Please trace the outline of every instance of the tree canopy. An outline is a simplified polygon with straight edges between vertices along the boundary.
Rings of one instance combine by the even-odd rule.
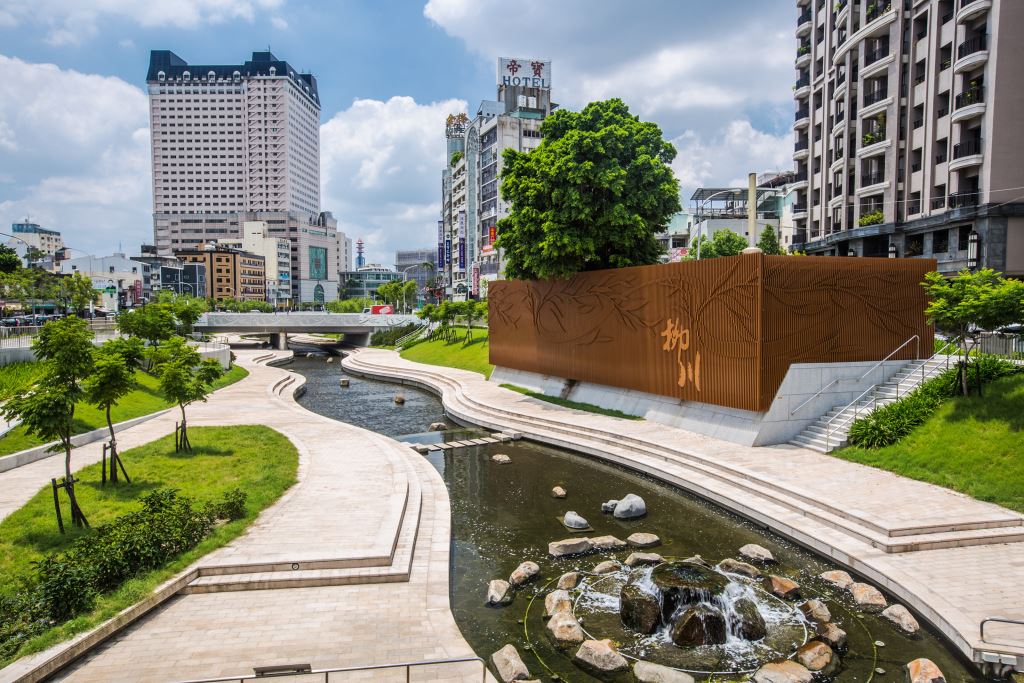
[[[152,350],[155,372],[158,377],[162,393],[170,400],[178,404],[182,417],[176,447],[186,450],[192,450],[187,433],[186,406],[198,401],[206,401],[207,397],[213,390],[212,383],[223,374],[223,369],[215,359],[202,359],[199,353],[181,337],[172,337],[159,347]]]
[[[698,252],[701,259],[740,255],[748,245],[747,239],[728,229],[723,229],[716,232],[710,239],[705,235],[700,235],[690,246],[686,258],[692,260],[697,258]]]
[[[580,113],[561,109],[545,119],[541,127],[542,143],[531,152],[504,151],[501,192],[503,199],[511,204],[510,215],[499,222],[497,246],[505,251],[505,276],[518,279],[565,278],[577,272],[657,263],[663,251],[654,235],[665,230],[672,215],[680,211],[678,181],[669,165],[676,155],[675,147],[664,140],[661,129],[655,123],[640,121],[619,98],[588,104]]]
[[[778,235],[771,225],[766,225],[763,229],[756,245],[765,255],[782,255],[784,252],[780,244]]]

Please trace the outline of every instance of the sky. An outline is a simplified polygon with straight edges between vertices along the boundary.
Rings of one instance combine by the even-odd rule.
[[[440,171],[445,167],[444,120],[449,113],[475,110],[481,100],[495,98],[496,61],[501,56],[552,59],[553,100],[575,110],[589,102],[618,96],[642,119],[656,122],[679,152],[673,164],[685,202],[699,186],[744,184],[747,172],[791,169],[796,8],[792,0],[517,0],[361,0],[1,0],[0,5],[0,232],[25,218],[62,232],[67,245],[86,253],[137,252],[140,243],[152,243],[152,194],[145,76],[151,49],[170,49],[192,64],[239,64],[266,47],[293,66],[316,75],[321,99],[322,209],[331,210],[348,236],[366,241],[368,261],[392,265],[396,248],[433,247],[440,208]]]

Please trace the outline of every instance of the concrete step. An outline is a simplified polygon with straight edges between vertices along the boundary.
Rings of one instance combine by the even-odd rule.
[[[842,435],[835,433],[828,440],[823,436],[801,433],[793,438],[790,442],[810,447],[814,446],[823,452],[831,451],[846,445],[846,434]]]

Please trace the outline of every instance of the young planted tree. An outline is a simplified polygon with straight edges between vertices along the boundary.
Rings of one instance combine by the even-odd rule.
[[[415,306],[418,292],[418,283],[414,280],[408,280],[402,284],[401,291],[401,296],[403,304],[403,310],[407,312],[412,310]]]
[[[765,255],[782,255],[783,251],[780,244],[778,235],[772,226],[768,225],[763,229],[756,245]]]
[[[199,353],[181,337],[173,337],[162,345],[153,353],[155,371],[159,379],[161,390],[167,399],[177,404],[181,412],[181,420],[176,439],[176,450],[191,450],[187,429],[186,406],[198,401],[206,402],[207,396],[213,391],[212,383],[223,374],[223,369],[215,359],[202,359]]]
[[[94,351],[94,365],[92,374],[83,383],[85,398],[89,403],[104,411],[109,433],[108,449],[109,453],[110,481],[116,484],[118,480],[118,467],[129,483],[130,479],[118,454],[116,439],[111,412],[112,408],[135,388],[135,372],[141,365],[144,348],[141,339],[130,337],[110,339]]]
[[[699,236],[690,247],[686,259],[696,259],[699,252],[701,260],[711,258],[739,255],[748,246],[747,239],[728,229],[716,231],[710,239],[704,235]]]
[[[964,396],[969,394],[968,373],[971,351],[977,348],[982,332],[1024,320],[1024,281],[1004,279],[1000,273],[990,269],[982,269],[975,273],[965,269],[952,278],[947,278],[937,272],[928,273],[922,284],[930,299],[925,311],[929,322],[952,335],[958,346],[959,364],[959,382]],[[979,367],[977,386],[980,394],[981,383]]]
[[[167,306],[153,305],[134,309],[121,313],[117,319],[118,329],[124,334],[144,340],[149,346],[154,347],[171,338],[175,334],[176,321],[173,311]]]
[[[57,441],[49,450],[65,453],[65,475],[62,485],[68,497],[72,522],[76,526],[87,526],[88,522],[78,503],[75,493],[75,480],[72,474],[71,457],[75,407],[84,394],[82,382],[93,369],[93,334],[84,320],[72,316],[45,324],[31,345],[37,358],[45,367],[43,375],[36,384],[18,393],[3,406],[3,413],[6,419],[19,418],[28,433],[47,441]],[[63,532],[63,525],[58,512],[58,524]]]
[[[561,109],[545,119],[541,127],[542,143],[531,152],[505,151],[501,191],[503,199],[512,205],[510,215],[499,222],[497,246],[505,251],[505,276],[518,279],[566,278],[577,272],[657,263],[663,251],[655,235],[665,230],[672,216],[680,211],[679,185],[670,165],[676,154],[674,146],[664,140],[659,126],[636,118],[620,99],[590,103],[580,113]]]

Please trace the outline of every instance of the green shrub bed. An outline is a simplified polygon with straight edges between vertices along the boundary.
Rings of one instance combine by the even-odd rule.
[[[413,323],[409,323],[401,326],[375,332],[371,335],[370,342],[370,346],[394,346],[400,338],[412,332],[417,326]]]

